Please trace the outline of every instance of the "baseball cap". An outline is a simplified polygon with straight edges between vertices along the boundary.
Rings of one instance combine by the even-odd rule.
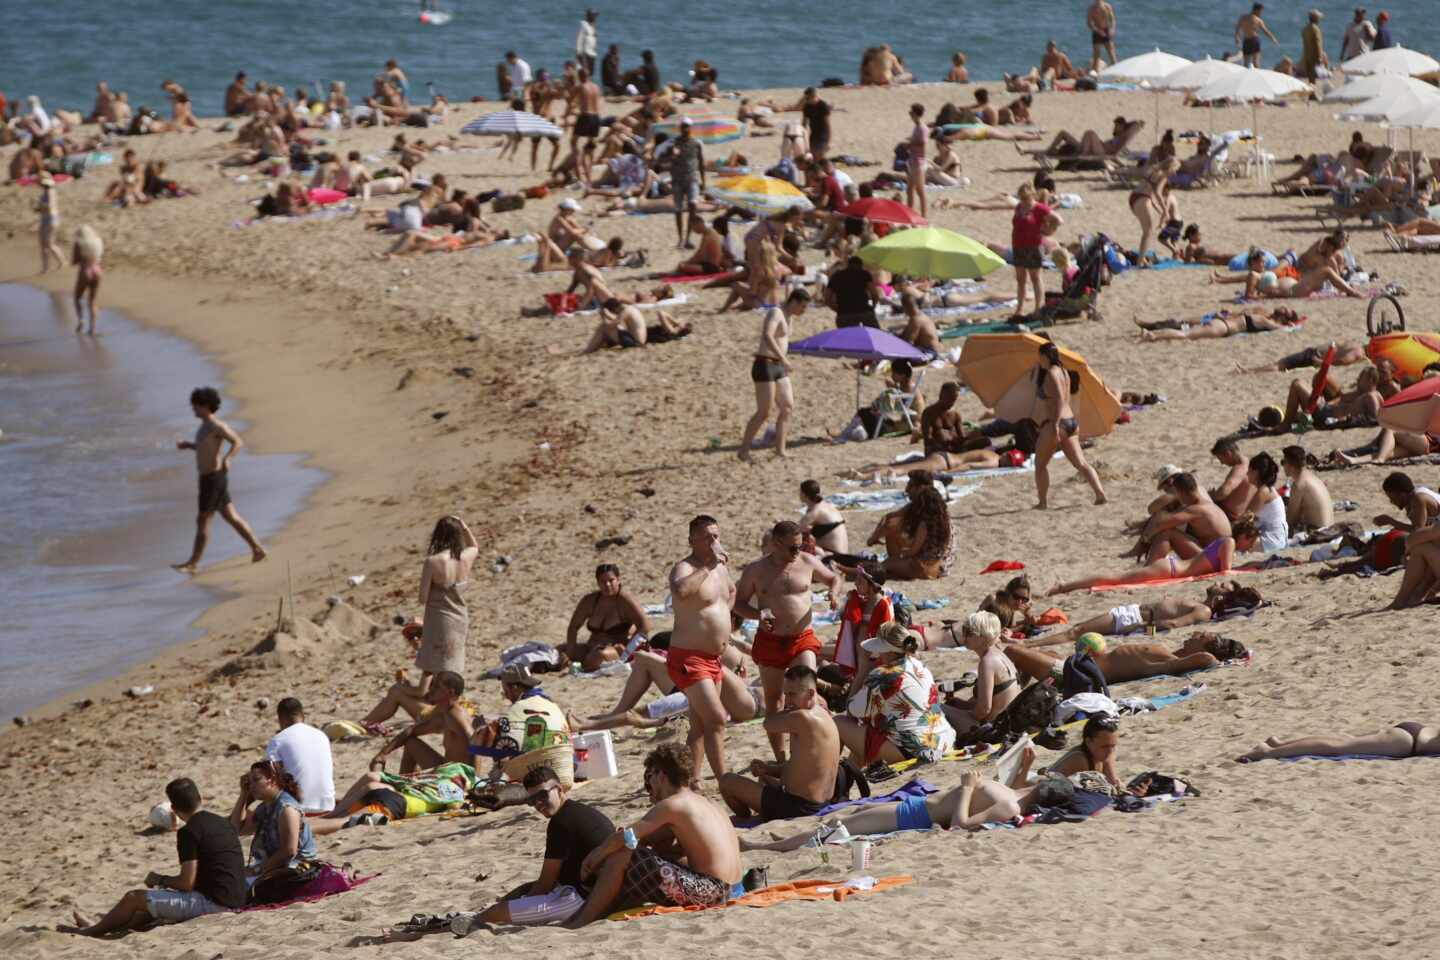
[[[559,208],[572,211],[579,211],[581,207],[580,203],[573,198],[567,197],[560,201]]]
[[[685,116],[680,119],[679,124],[680,128],[689,128],[693,126],[693,120],[689,116]]]

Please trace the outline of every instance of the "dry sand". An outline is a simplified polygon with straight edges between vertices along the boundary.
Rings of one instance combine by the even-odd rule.
[[[255,450],[303,450],[332,475],[259,566],[226,562],[203,574],[234,597],[205,616],[206,637],[95,691],[86,711],[58,703],[0,743],[0,791],[13,811],[0,858],[0,954],[18,957],[319,957],[413,913],[476,908],[536,873],[544,829],[530,811],[348,831],[320,844],[325,858],[384,875],[357,893],[280,911],[199,921],[102,944],[52,932],[74,906],[95,914],[174,857],[173,837],[145,832],[144,814],[172,776],[194,776],[216,810],[228,810],[236,777],[274,729],[255,699],[300,695],[315,721],[362,715],[409,656],[390,619],[412,613],[420,549],[436,516],[462,510],[482,541],[468,656],[472,681],[505,645],[533,639],[557,642],[597,560],[619,561],[631,592],[658,602],[668,565],[684,551],[684,521],[700,509],[718,516],[734,553],[747,558],[765,526],[794,514],[799,481],[900,452],[903,441],[832,447],[822,437],[851,414],[853,377],[831,362],[798,360],[796,439],[789,462],[742,466],[732,454],[753,397],[746,374],[759,321],[753,314],[713,315],[721,296],[705,291],[679,313],[697,332],[679,345],[557,360],[545,348],[583,344],[592,320],[522,318],[564,275],[526,276],[514,246],[380,263],[371,257],[388,242],[349,220],[231,229],[261,187],[228,183],[212,169],[229,136],[209,133],[134,139],[142,158],[169,157],[172,176],[203,194],[125,211],[99,205],[108,170],[60,190],[66,229],[90,221],[107,240],[105,303],[194,340],[226,366],[227,391],[245,403]],[[780,944],[846,956],[914,956],[919,953],[1270,957],[1430,956],[1436,949],[1426,893],[1440,819],[1425,812],[1440,771],[1433,761],[1237,765],[1230,759],[1271,733],[1361,732],[1404,719],[1429,719],[1434,609],[1383,614],[1398,577],[1319,583],[1305,566],[1249,577],[1276,605],[1225,628],[1257,652],[1253,667],[1211,672],[1204,696],[1125,724],[1118,766],[1125,777],[1154,768],[1190,777],[1204,797],[1137,815],[1109,813],[1083,825],[894,838],[875,849],[875,873],[914,873],[916,884],[878,897],[600,925],[584,935],[534,930],[493,944],[515,956],[675,955],[702,937],[716,956],[754,956]],[[994,558],[1021,559],[1040,586],[1093,569],[1123,569],[1121,526],[1143,510],[1155,465],[1172,461],[1219,480],[1208,446],[1262,404],[1282,401],[1288,375],[1232,376],[1233,363],[1268,361],[1306,345],[1363,337],[1363,302],[1309,301],[1304,331],[1197,343],[1137,344],[1130,316],[1198,315],[1236,290],[1209,286],[1204,270],[1126,274],[1103,293],[1104,323],[1056,328],[1055,338],[1085,355],[1112,385],[1169,396],[1093,449],[1113,503],[1095,509],[1067,466],[1056,464],[1052,513],[1033,514],[1030,477],[992,479],[952,507],[960,553],[948,579],[904,588],[966,612],[997,582],[976,572]],[[1310,199],[1278,199],[1243,179],[1219,189],[1181,194],[1181,212],[1217,247],[1304,247],[1319,234]],[[275,668],[210,680],[211,671],[260,641],[284,592],[289,562],[298,614],[318,617],[336,592],[387,627],[378,638],[327,639]],[[930,86],[898,91],[833,91],[835,150],[887,162],[914,99],[934,110],[961,89]],[[1374,230],[1357,229],[1352,243],[1362,264],[1406,284],[1411,325],[1425,329],[1440,286],[1435,259],[1390,254]],[[1279,156],[1340,147],[1351,132],[1319,104],[1260,111],[1266,145]],[[1116,112],[1152,116],[1148,95],[1042,94],[1033,113],[1047,130],[1106,129]],[[1084,196],[1062,234],[1102,230],[1133,246],[1139,232],[1119,190],[1086,173],[1060,176],[1061,189]],[[0,190],[4,278],[64,288],[70,275],[34,280],[32,192]],[[517,188],[537,181],[527,170],[485,152],[442,155],[423,166],[465,189]],[[577,795],[621,820],[643,811],[637,771],[651,734],[621,738],[621,778],[584,785]],[[971,198],[1015,188],[1033,169],[1006,143],[961,145]],[[619,217],[596,226],[670,266],[674,231],[670,217]],[[1324,475],[1335,497],[1359,500],[1361,519],[1384,511],[1380,467]],[[566,707],[589,714],[613,703],[620,682],[562,679],[546,686]],[[775,879],[843,875],[806,853],[747,856]],[[440,935],[407,947],[358,948],[354,955],[464,955],[490,946],[483,934],[464,943]],[[1008,239],[1006,214],[939,211],[932,221],[983,239]],[[493,218],[511,231],[543,229],[557,196]],[[339,788],[363,772],[374,743],[336,746]],[[737,765],[766,752],[756,724],[731,731],[728,754]],[[1166,100],[1163,122],[1178,129],[1206,125],[1207,115]],[[1111,598],[1077,594],[1061,603],[1073,621],[1111,606]],[[337,148],[383,149],[390,131],[341,133]],[[1313,451],[1361,443],[1368,431],[1306,436]],[[968,653],[934,654],[937,675],[955,675],[974,665]],[[119,686],[140,680],[158,688],[141,703],[118,697]],[[472,698],[487,710],[500,703],[496,685],[473,683]],[[1249,110],[1215,111],[1216,127],[1249,126]],[[923,771],[943,787],[959,782],[961,763]],[[739,145],[768,162],[780,143],[772,136]],[[798,325],[804,335],[828,327],[830,311],[814,310]],[[1173,692],[1184,681],[1161,679],[1129,688],[1142,693]],[[629,545],[596,552],[595,539],[628,533]],[[466,105],[443,128],[452,134],[479,109]],[[864,536],[874,515],[852,515],[852,536]],[[491,558],[513,556],[508,572],[488,574]],[[368,573],[362,588],[344,591],[345,574]],[[1014,280],[1002,271],[989,287],[1009,291]],[[1282,444],[1246,440],[1245,454]],[[928,392],[950,376],[931,370]]]

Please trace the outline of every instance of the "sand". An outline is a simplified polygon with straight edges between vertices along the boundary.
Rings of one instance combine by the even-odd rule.
[[[697,327],[684,343],[580,358],[551,356],[548,346],[582,346],[593,320],[521,317],[564,276],[529,277],[515,247],[376,262],[386,243],[353,219],[232,229],[262,187],[223,180],[210,164],[230,151],[224,134],[135,138],[140,156],[170,158],[172,176],[203,193],[125,211],[99,205],[107,170],[61,190],[66,229],[89,221],[107,242],[104,303],[192,339],[224,363],[227,392],[244,403],[254,450],[304,452],[332,477],[274,543],[267,564],[223,563],[202,574],[232,597],[200,620],[208,635],[112,682],[67,697],[0,741],[0,790],[13,814],[0,859],[0,951],[9,956],[318,957],[415,913],[477,908],[537,872],[544,827],[530,811],[348,831],[320,843],[323,857],[383,875],[358,892],[286,910],[199,921],[101,944],[52,932],[74,907],[97,914],[152,869],[171,870],[174,838],[145,831],[144,814],[172,776],[192,775],[217,811],[230,809],[236,777],[273,731],[273,712],[254,703],[298,694],[316,721],[363,715],[408,656],[391,618],[414,614],[419,553],[436,516],[461,510],[480,538],[468,672],[472,682],[505,645],[558,640],[596,561],[617,561],[638,598],[659,602],[668,565],[684,552],[684,521],[701,510],[715,514],[734,556],[749,559],[764,528],[797,510],[797,484],[903,451],[903,440],[831,447],[823,438],[853,411],[853,375],[828,361],[797,360],[798,409],[791,459],[745,467],[732,456],[753,396],[746,376],[759,318],[747,313],[714,316],[720,294],[694,291],[679,316]],[[874,872],[915,874],[916,884],[869,899],[649,919],[586,932],[532,931],[492,944],[516,956],[675,955],[702,937],[716,956],[755,956],[783,943],[849,957],[1080,952],[1101,956],[1350,957],[1389,946],[1396,957],[1431,956],[1435,925],[1423,908],[1440,821],[1423,803],[1440,782],[1434,761],[1236,765],[1231,759],[1268,735],[1363,731],[1428,714],[1434,609],[1383,614],[1399,578],[1321,582],[1308,566],[1249,576],[1275,605],[1224,628],[1256,651],[1253,666],[1211,672],[1203,696],[1125,724],[1118,767],[1126,777],[1154,768],[1188,777],[1204,796],[1141,814],[1108,813],[1084,825],[895,838],[876,846]],[[1121,528],[1153,494],[1152,469],[1173,461],[1219,481],[1209,445],[1265,403],[1282,402],[1289,375],[1232,376],[1234,362],[1261,363],[1308,345],[1363,337],[1364,302],[1307,301],[1304,331],[1195,343],[1137,344],[1130,317],[1197,316],[1236,291],[1209,285],[1204,270],[1126,274],[1103,293],[1104,322],[1055,329],[1114,386],[1168,395],[1091,450],[1113,503],[1096,509],[1067,465],[1056,464],[1051,513],[1035,514],[1030,476],[995,478],[952,506],[959,556],[946,580],[902,587],[913,598],[949,598],[948,616],[971,609],[1001,578],[977,575],[991,559],[1020,559],[1040,587],[1094,568],[1123,570]],[[1304,247],[1320,234],[1312,200],[1273,198],[1264,186],[1241,180],[1179,199],[1214,247]],[[970,90],[928,86],[899,91],[833,91],[835,150],[887,163],[915,99],[931,109]],[[385,628],[373,640],[361,629],[281,656],[282,666],[211,679],[212,672],[262,640],[289,585],[297,615],[318,618],[336,593]],[[1278,156],[1339,148],[1351,131],[1321,105],[1261,109],[1265,145]],[[1406,285],[1411,325],[1425,329],[1440,286],[1434,259],[1391,254],[1373,229],[1353,231],[1360,263]],[[1033,112],[1045,129],[1106,129],[1116,112],[1152,117],[1148,95],[1043,94]],[[1118,191],[1093,174],[1059,175],[1062,190],[1084,196],[1061,235],[1102,230],[1133,246],[1139,230]],[[70,274],[34,279],[33,193],[0,189],[4,278],[66,288]],[[638,762],[653,742],[682,732],[621,736],[621,778],[584,785],[576,795],[622,821],[643,811]],[[539,178],[484,151],[443,155],[424,166],[468,190],[525,187]],[[1033,169],[1006,143],[961,145],[971,198],[1015,188]],[[600,221],[663,268],[678,260],[669,216]],[[1360,520],[1388,510],[1379,490],[1382,467],[1325,474],[1335,497],[1358,500]],[[579,714],[612,704],[619,681],[560,678],[546,689]],[[803,853],[748,855],[777,881],[845,873]],[[1006,214],[938,211],[931,220],[982,239],[1007,240]],[[441,935],[385,954],[458,955],[492,947],[485,933],[463,943]],[[514,232],[543,229],[557,196],[493,219]],[[337,787],[360,775],[376,744],[336,745]],[[766,753],[760,728],[732,729],[727,750],[737,766]],[[1208,115],[1165,100],[1162,122],[1178,129],[1204,127]],[[342,132],[337,149],[382,150],[391,132]],[[1370,430],[1303,437],[1316,453],[1365,441]],[[1060,602],[1073,620],[1102,611],[1116,600],[1079,594]],[[935,653],[929,662],[941,677],[974,667],[968,653]],[[940,786],[957,784],[966,765],[946,763],[923,772]],[[471,696],[485,710],[501,704],[497,685],[473,682]],[[1215,127],[1250,126],[1249,109],[1215,111]],[[801,335],[828,328],[831,312],[814,309],[798,325]],[[117,694],[131,682],[154,683],[157,692],[137,703]],[[739,145],[767,161],[779,148],[773,136]],[[1125,691],[1171,693],[1186,681],[1157,679]],[[443,128],[452,134],[480,108],[465,105]],[[623,532],[630,544],[597,552],[595,540]],[[852,536],[864,536],[874,515],[852,515]],[[1281,440],[1254,440],[1243,451],[1279,450]],[[1415,143],[1440,153],[1440,138],[1428,132]],[[505,573],[488,572],[498,555],[514,557]],[[931,370],[927,393],[950,375]],[[1006,271],[989,288],[1014,289]]]

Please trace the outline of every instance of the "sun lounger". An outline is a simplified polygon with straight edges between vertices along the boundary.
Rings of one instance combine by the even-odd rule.
[[[1396,253],[1407,253],[1420,252],[1425,253],[1440,252],[1440,235],[1418,236],[1403,236],[1387,231],[1383,234],[1387,243]]]

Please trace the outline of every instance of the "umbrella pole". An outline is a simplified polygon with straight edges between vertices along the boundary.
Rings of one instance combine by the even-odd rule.
[[[863,364],[858,364],[856,370],[856,397],[855,408],[858,412],[861,408],[862,372],[863,368]]]

